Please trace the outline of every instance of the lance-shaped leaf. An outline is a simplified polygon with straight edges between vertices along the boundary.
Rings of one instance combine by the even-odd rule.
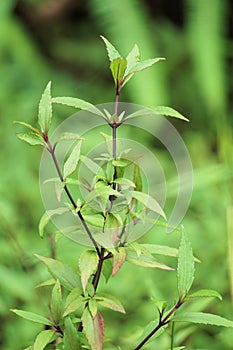
[[[53,323],[48,319],[43,316],[30,312],[25,311],[16,309],[12,309],[10,310],[19,316],[23,318],[31,321],[37,323],[49,326],[53,326]]]
[[[69,317],[68,316],[65,320],[64,339],[64,350],[81,350],[81,347],[78,335],[77,330]]]
[[[121,56],[114,46],[103,36],[102,35],[100,36],[101,38],[104,42],[106,46],[107,51],[110,62],[111,62],[115,59],[119,57],[121,57]]]
[[[179,296],[181,299],[185,297],[189,291],[192,285],[194,278],[195,267],[194,264],[194,258],[190,241],[189,241],[187,233],[186,233],[183,228],[182,232],[181,239],[178,256],[177,278],[178,286],[178,290]]]
[[[49,210],[46,211],[41,218],[39,224],[39,233],[40,237],[43,237],[44,235],[44,231],[46,226],[54,215],[60,215],[64,214],[64,213],[69,211],[69,208],[65,207],[62,207],[60,208]]]
[[[89,299],[88,303],[88,307],[90,312],[92,316],[93,319],[96,316],[98,309],[97,301],[93,298],[92,298],[90,299]]]
[[[127,62],[127,67],[125,72],[125,76],[127,76],[129,72],[140,60],[140,52],[138,46],[135,44],[133,48],[129,53],[126,58]]]
[[[174,270],[174,269],[164,264],[159,262],[152,256],[146,254],[142,252],[139,257],[136,252],[128,251],[127,254],[127,260],[128,262],[138,266],[153,268],[157,268],[165,270]]]
[[[39,105],[38,122],[41,128],[42,133],[47,133],[50,127],[52,118],[52,106],[51,87],[51,82],[49,82],[46,87],[43,94],[42,95]]]
[[[33,146],[36,145],[40,145],[45,146],[45,142],[41,136],[35,133],[31,132],[29,133],[17,133],[16,135],[18,139],[24,141]]]
[[[63,316],[64,317],[71,313],[75,311],[85,304],[86,302],[82,295],[83,292],[81,288],[74,288],[67,297],[66,300],[64,308],[65,310]]]
[[[136,117],[151,116],[157,116],[161,115],[169,117],[171,117],[179,119],[186,121],[190,121],[185,117],[181,114],[181,113],[170,107],[164,106],[158,106],[156,107],[150,107],[139,110],[125,117],[123,121],[124,122],[128,120]]]
[[[95,251],[88,250],[86,251],[85,251],[80,255],[78,263],[80,271],[81,277],[81,281],[83,289],[85,292],[87,284],[90,277],[96,270],[98,265],[98,257]]]
[[[43,137],[43,136],[42,132],[38,129],[25,122],[19,121],[14,121],[15,124],[18,124],[24,126],[29,129],[33,132]]]
[[[74,172],[77,167],[79,161],[81,148],[82,140],[79,140],[75,146],[74,147],[71,153],[64,164],[63,173],[63,177],[65,178],[69,176],[70,174]]]
[[[150,210],[155,212],[164,217],[165,221],[166,220],[166,216],[163,210],[157,201],[149,195],[145,193],[137,191],[133,191],[131,196],[140,202],[146,207]]]
[[[88,308],[85,308],[81,318],[82,322],[83,328],[84,333],[92,350],[102,350],[103,343],[104,339],[104,322],[102,317],[100,313],[98,311],[95,317],[93,318]]]
[[[142,190],[142,178],[140,168],[138,165],[139,164],[134,164],[133,183],[134,182],[136,186],[135,189],[135,191],[139,191],[140,193]]]
[[[95,298],[97,302],[97,303],[106,308],[108,308],[121,313],[125,313],[125,310],[120,301],[116,298],[114,296],[102,293],[98,293]]]
[[[112,263],[112,276],[115,276],[124,263],[126,259],[127,253],[126,254],[126,249],[123,247],[119,247],[116,251],[116,249],[112,251],[113,256]]]
[[[151,254],[163,255],[165,256],[178,257],[178,249],[171,247],[162,245],[148,244],[142,244],[142,248],[143,247],[148,250]]]
[[[37,254],[35,254],[36,257],[44,263],[47,267],[49,272],[57,281],[58,278],[61,284],[62,285],[69,290],[71,290],[74,288],[81,287],[80,280],[78,273],[72,268],[69,266],[58,260],[53,259],[41,256]]]
[[[227,319],[217,315],[213,314],[206,313],[200,312],[188,312],[190,313],[186,313],[178,315],[177,315],[172,319],[173,321],[184,322],[189,322],[199,324],[207,324],[211,325],[229,327],[233,327],[233,321]]]
[[[43,350],[46,346],[52,342],[57,338],[56,334],[54,330],[44,330],[40,332],[36,338],[35,342],[33,346],[33,350]]]
[[[105,114],[101,111],[95,106],[89,102],[88,102],[84,100],[72,97],[55,97],[51,99],[53,103],[65,105],[83,110],[86,110],[101,117],[105,120],[106,120]]]
[[[105,259],[104,264],[103,262],[102,272],[105,278],[106,284],[111,276],[112,272],[112,261],[109,259]]]
[[[209,289],[204,289],[200,290],[189,295],[184,299],[188,300],[193,298],[206,297],[215,297],[219,299],[220,300],[222,300],[222,297],[217,291]]]
[[[118,85],[119,87],[120,82],[122,79],[124,75],[125,70],[127,65],[127,62],[125,58],[122,58],[118,57],[111,62],[110,67],[114,81],[117,87]]]
[[[57,325],[58,325],[61,319],[62,314],[63,310],[62,299],[61,286],[59,280],[57,280],[53,288],[51,297],[50,306],[52,318]]]

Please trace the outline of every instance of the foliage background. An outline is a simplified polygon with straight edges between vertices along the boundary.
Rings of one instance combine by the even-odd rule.
[[[143,58],[154,57],[166,57],[166,63],[139,74],[128,85],[122,95],[122,100],[145,105],[169,105],[179,110],[190,119],[191,123],[185,125],[179,121],[174,124],[184,139],[193,161],[195,181],[192,202],[183,224],[189,231],[195,254],[203,261],[197,268],[196,287],[217,289],[225,299],[221,302],[197,303],[196,308],[232,318],[233,286],[233,243],[232,140],[232,59],[233,53],[232,34],[232,2],[225,0],[155,0],[112,0],[56,0],[9,0],[0,2],[0,121],[1,164],[0,201],[0,347],[5,350],[23,349],[39,331],[39,327],[17,317],[9,312],[10,307],[46,313],[48,290],[34,289],[35,285],[44,280],[47,275],[44,267],[33,257],[34,253],[50,256],[54,254],[52,235],[42,241],[38,235],[37,223],[43,212],[38,183],[38,172],[41,150],[30,149],[16,139],[13,120],[22,120],[34,124],[37,114],[37,103],[48,80],[53,80],[53,95],[80,97],[94,103],[111,102],[115,96],[108,66],[108,60],[99,35],[104,34],[122,53],[127,53],[136,41],[141,49]],[[121,318],[113,313],[106,314],[107,334],[115,344],[121,343],[124,348],[132,348],[129,343],[138,337],[146,323],[156,314],[150,301],[151,295],[173,301],[175,277],[167,272],[152,271],[126,266],[105,289],[111,290],[123,301],[127,311],[127,318]],[[231,349],[233,337],[229,330],[206,327],[198,328],[179,328],[175,342],[187,345],[187,349]],[[77,256],[82,248],[62,237],[58,243],[56,256],[77,267]],[[144,141],[157,155],[169,175],[170,201],[174,200],[172,190],[175,173],[166,151],[151,143],[144,135]],[[169,244],[177,246],[179,237],[175,233],[167,236],[163,229],[157,228],[142,239],[149,242]],[[62,108],[55,111],[55,119],[57,124],[72,113],[70,109]],[[168,337],[160,341],[160,349],[169,349]],[[144,349],[151,349],[150,344]]]

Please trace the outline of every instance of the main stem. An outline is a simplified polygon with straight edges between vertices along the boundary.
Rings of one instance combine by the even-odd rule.
[[[178,301],[174,306],[163,319],[161,316],[161,318],[158,325],[145,337],[142,341],[134,350],[138,350],[142,348],[153,335],[161,328],[170,322],[170,318],[175,312],[183,303],[183,301],[182,300],[178,300]]]
[[[97,244],[97,243],[94,238],[81,213],[79,209],[78,211],[77,208],[78,208],[75,201],[66,184],[64,186],[64,190],[66,193],[74,209],[75,209],[78,216],[85,230],[94,246],[99,258],[101,257],[101,253]],[[64,180],[61,170],[61,169],[58,163],[55,153],[54,149],[51,144],[48,138],[46,137],[44,137],[45,140],[47,144],[47,148],[51,155],[58,174],[59,178],[62,183],[64,183],[65,178]]]

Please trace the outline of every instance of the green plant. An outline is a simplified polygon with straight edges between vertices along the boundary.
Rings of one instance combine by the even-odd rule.
[[[177,298],[173,305],[169,307],[167,301],[152,299],[158,315],[145,329],[137,345],[131,344],[130,349],[138,350],[164,332],[171,325],[171,349],[175,349],[174,339],[176,323],[187,322],[229,327],[233,327],[233,322],[217,315],[208,313],[180,311],[181,306],[196,298],[221,297],[219,293],[210,289],[203,289],[190,293],[194,278],[195,262],[200,262],[193,255],[192,248],[187,234],[182,225],[176,229],[181,235],[179,249],[158,245],[135,242],[129,237],[137,225],[152,220],[148,213],[152,212],[166,220],[166,215],[157,200],[146,192],[146,187],[142,172],[138,163],[127,156],[127,149],[119,153],[117,130],[130,119],[151,114],[163,115],[187,121],[180,113],[169,107],[146,108],[129,114],[125,111],[119,112],[119,99],[122,88],[135,74],[151,66],[164,58],[149,59],[141,62],[138,48],[136,44],[126,58],[122,57],[106,38],[102,37],[105,43],[110,61],[110,67],[114,81],[116,94],[113,113],[99,108],[86,101],[71,97],[51,97],[51,83],[48,84],[40,100],[38,117],[39,129],[23,122],[15,122],[28,128],[31,132],[17,134],[18,138],[32,145],[42,145],[50,155],[59,177],[50,179],[56,185],[56,193],[59,198],[65,193],[67,200],[66,206],[46,211],[39,224],[39,233],[43,238],[45,228],[51,218],[56,215],[71,214],[73,218],[81,223],[81,228],[78,232],[70,230],[68,236],[73,239],[84,232],[92,248],[82,252],[78,259],[78,270],[55,258],[36,255],[47,267],[53,279],[41,283],[40,287],[52,286],[51,297],[49,305],[49,316],[45,317],[35,313],[15,309],[11,310],[21,317],[46,326],[36,337],[34,344],[26,349],[41,350],[46,348],[74,350],[83,349],[102,350],[104,341],[104,322],[100,309],[102,307],[122,313],[126,313],[122,304],[115,296],[98,292],[101,274],[107,280],[116,275],[126,261],[147,268],[156,268],[173,271],[173,268],[157,260],[155,256],[160,255],[178,258],[177,273]],[[85,110],[103,120],[111,130],[111,135],[103,134],[106,145],[107,153],[101,154],[99,166],[86,156],[81,155],[83,139],[78,133],[65,132],[53,144],[49,135],[52,119],[52,104],[61,104]],[[57,145],[65,141],[74,141],[62,168],[56,155]],[[72,177],[79,168],[82,163],[95,174],[91,179],[78,180]],[[77,197],[70,188],[72,185],[87,189],[86,195]],[[176,349],[184,349],[182,345]],[[166,223],[159,223],[166,227]],[[109,145],[111,149],[108,153]]]

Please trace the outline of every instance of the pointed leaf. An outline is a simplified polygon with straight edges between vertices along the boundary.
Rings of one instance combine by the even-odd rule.
[[[146,249],[152,254],[163,255],[165,256],[178,257],[178,249],[167,246],[151,244],[142,244],[142,246]]]
[[[102,271],[103,274],[105,278],[106,284],[111,276],[112,270],[112,261],[109,259],[105,259],[103,264]]]
[[[92,316],[93,319],[96,315],[98,310],[97,305],[98,307],[97,302],[95,299],[91,298],[88,302],[88,307],[90,312]]]
[[[53,259],[41,256],[37,254],[35,254],[36,257],[44,263],[47,267],[49,272],[57,281],[58,278],[61,284],[62,285],[69,290],[71,290],[74,288],[79,287],[81,286],[79,276],[71,267],[58,260]]]
[[[46,87],[40,101],[39,106],[38,122],[41,128],[42,134],[43,132],[47,133],[50,127],[52,118],[52,107],[51,88],[51,82],[49,82]]]
[[[98,261],[99,261],[98,257],[95,251],[94,251],[89,250],[85,251],[80,255],[78,263],[81,275],[81,281],[84,292],[86,289],[87,284],[90,277],[96,270],[98,265]]]
[[[81,140],[77,142],[77,143],[74,147],[71,153],[64,164],[63,173],[63,177],[65,178],[69,176],[70,174],[74,172],[77,167],[79,161],[81,148],[82,140]]]
[[[81,155],[80,158],[80,159],[85,165],[93,174],[97,175],[97,174],[105,176],[104,175],[104,173],[100,166],[92,160],[86,156]]]
[[[191,244],[188,238],[188,236],[184,229],[182,231],[181,239],[178,256],[177,278],[178,286],[178,290],[179,296],[181,299],[185,297],[189,291],[192,285],[194,278],[195,267],[194,264],[194,259]]]
[[[83,311],[82,318],[83,330],[86,337],[91,348],[91,350],[102,350],[103,343],[104,337],[104,322],[102,317],[99,311],[93,319],[88,308],[85,308],[84,313]]]
[[[134,252],[127,251],[127,260],[128,262],[138,266],[153,268],[157,268],[165,270],[174,270],[174,269],[164,264],[159,262],[152,256],[146,255],[143,253],[140,254],[140,256],[136,256],[138,255]]]
[[[135,63],[128,71],[127,69],[127,73],[126,78],[127,76],[127,75],[141,71],[150,67],[154,64],[158,62],[158,61],[165,60],[165,58],[156,58],[152,59],[149,59]]]
[[[81,350],[81,346],[79,340],[77,330],[69,317],[68,316],[65,320],[64,340],[64,350]]]
[[[83,110],[88,110],[88,111],[101,117],[105,120],[106,120],[104,113],[92,104],[88,102],[77,98],[71,97],[54,97],[56,98],[52,98],[52,102],[55,103],[65,105]]]
[[[180,113],[172,108],[170,107],[162,106],[158,106],[154,108],[153,107],[153,111],[158,114],[165,116],[172,117],[183,120],[188,121],[190,121]]]
[[[172,319],[173,321],[184,322],[189,322],[199,324],[207,324],[211,325],[229,327],[233,327],[233,321],[227,319],[217,315],[207,313],[199,312],[188,312],[190,313],[186,313],[178,315],[177,315]]]
[[[119,57],[121,57],[121,56],[114,46],[103,36],[102,35],[100,36],[101,38],[104,42],[106,46],[107,51],[110,62],[111,62],[115,59]]]
[[[140,61],[140,52],[138,46],[135,44],[133,48],[129,53],[126,58],[127,62],[127,67],[125,73],[125,77],[131,69]]]
[[[36,145],[40,145],[45,146],[45,143],[41,136],[35,133],[31,133],[33,132],[29,133],[17,133],[16,135],[18,139],[24,141],[33,146]]]
[[[106,294],[102,293],[98,293],[98,295],[96,295],[96,301],[102,306],[106,308],[108,308],[121,313],[125,313],[125,309],[124,308],[118,299],[114,297],[111,295]]]
[[[80,139],[80,135],[76,133],[68,132],[63,132],[59,137],[56,143],[60,142],[61,141],[65,141],[76,140]]]
[[[45,331],[41,331],[36,338],[33,348],[33,350],[42,350],[49,344],[54,341],[55,338],[56,340],[56,332],[53,330],[43,330]]]
[[[137,191],[141,192],[142,190],[142,180],[140,168],[138,165],[139,164],[134,164],[134,168],[133,181],[135,183],[136,187],[135,186],[135,191]]]
[[[111,62],[110,67],[115,84],[118,86],[124,75],[125,70],[127,65],[127,62],[125,58],[122,58],[118,57]]]
[[[153,211],[164,217],[165,221],[166,220],[166,216],[161,207],[156,200],[149,195],[145,193],[137,191],[133,191],[131,196],[140,202],[146,207],[152,211]]]
[[[53,288],[51,298],[50,306],[52,318],[57,325],[58,325],[61,319],[63,308],[62,301],[61,286],[59,280],[57,280],[56,283]]]
[[[222,300],[222,297],[221,296],[217,291],[208,289],[204,289],[200,290],[187,296],[186,299],[187,300],[198,297],[215,297],[219,299],[220,300]]]
[[[21,310],[16,309],[12,309],[10,310],[19,316],[23,318],[31,321],[37,323],[50,326],[53,326],[53,323],[48,319],[40,315],[34,313]]]
[[[119,270],[122,266],[126,259],[127,253],[126,254],[126,249],[123,247],[119,247],[116,251],[115,249],[113,253],[112,266],[112,276],[115,276]]]
[[[20,121],[14,121],[15,124],[18,124],[26,127],[35,133],[43,137],[43,135],[40,130],[34,127],[27,123]]]
[[[62,208],[59,208],[51,210],[47,210],[43,215],[40,220],[39,225],[39,233],[40,237],[43,237],[44,235],[44,231],[46,226],[54,215],[62,215],[64,213],[69,211],[69,208],[65,207],[60,207]]]
[[[64,308],[65,310],[63,316],[64,317],[73,312],[77,310],[86,303],[82,295],[83,292],[81,288],[74,288],[67,297],[66,300]]]

